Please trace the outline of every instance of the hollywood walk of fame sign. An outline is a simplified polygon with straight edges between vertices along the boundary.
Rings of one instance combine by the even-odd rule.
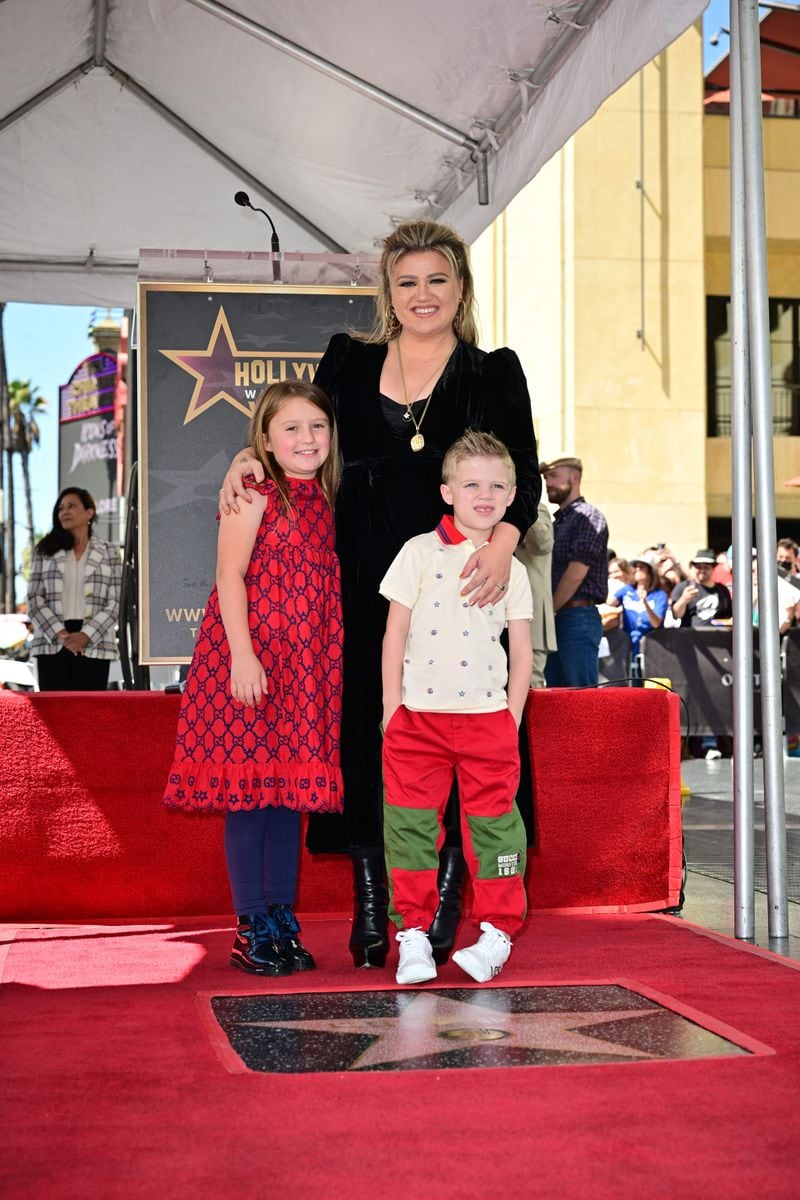
[[[230,1049],[222,1058],[231,1069],[282,1074],[453,1069],[631,1062],[744,1055],[748,1050],[640,993],[617,984],[476,989],[466,988],[316,994],[217,996],[210,999],[210,1010]]]
[[[219,487],[233,457],[247,442],[248,419],[266,385],[287,379],[312,380],[330,337],[336,332],[370,328],[374,313],[374,288],[348,286],[216,284],[141,282],[138,295],[140,440],[140,661],[145,664],[190,662],[194,640],[214,580]]]

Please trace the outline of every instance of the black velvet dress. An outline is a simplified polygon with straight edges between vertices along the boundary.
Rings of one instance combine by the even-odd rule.
[[[344,632],[342,746],[344,816],[310,815],[307,845],[316,852],[382,844],[381,720],[382,716],[381,652],[389,603],[378,593],[379,584],[394,557],[408,539],[435,528],[446,508],[440,494],[441,464],[447,448],[469,428],[493,433],[509,447],[517,471],[517,494],[504,519],[518,527],[523,536],[536,519],[541,483],[527,386],[518,358],[509,348],[487,353],[460,341],[434,389],[422,429],[426,446],[416,454],[410,447],[414,424],[390,419],[380,395],[380,378],[387,351],[386,345],[365,344],[342,334],[332,337],[314,380],[330,397],[336,417],[343,460],[343,476],[336,503],[336,546],[341,566]]]

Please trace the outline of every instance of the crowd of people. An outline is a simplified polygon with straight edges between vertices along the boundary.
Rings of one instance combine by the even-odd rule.
[[[625,560],[610,550],[608,568],[609,584],[607,600],[601,608],[604,629],[622,627],[630,635],[634,653],[645,633],[658,628],[700,628],[729,623],[732,619],[732,594],[733,572],[732,548],[718,553],[710,548],[701,548],[684,568],[666,544],[645,548],[640,556]],[[788,593],[779,599],[780,613],[779,632],[783,635],[800,622],[800,548],[792,538],[780,538],[776,550],[776,570],[785,580],[797,579],[797,598]],[[753,607],[752,614],[753,623],[758,625],[758,598],[757,559],[753,550],[752,561]]]

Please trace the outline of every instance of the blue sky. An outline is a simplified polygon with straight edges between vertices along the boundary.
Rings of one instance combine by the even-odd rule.
[[[41,419],[41,445],[32,458],[31,468],[35,526],[41,533],[49,529],[52,510],[58,490],[58,387],[67,382],[74,369],[93,349],[88,330],[96,310],[81,307],[8,303],[4,316],[4,334],[8,380],[30,381],[48,401],[48,409]],[[15,473],[16,526],[18,563],[26,536],[24,499],[20,469],[17,461]],[[21,584],[18,579],[18,601],[22,599]]]
[[[5,340],[9,379],[30,380],[50,402],[48,413],[42,420],[42,445],[32,461],[35,523],[40,531],[49,528],[49,518],[58,488],[58,388],[68,380],[74,368],[93,349],[87,331],[97,310],[80,307],[19,304],[9,303],[5,312]],[[709,39],[720,27],[729,23],[729,0],[712,0],[704,16],[704,65],[706,69],[728,50],[728,39],[723,34],[717,47],[710,46]],[[17,517],[24,519],[20,479],[17,489]],[[24,540],[24,528],[18,523],[18,539]]]

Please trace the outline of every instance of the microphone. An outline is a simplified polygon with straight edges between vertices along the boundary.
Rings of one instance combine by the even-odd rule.
[[[249,208],[253,211],[258,212],[265,216],[271,228],[272,233],[271,240],[271,249],[274,254],[280,254],[280,244],[278,235],[274,224],[270,216],[264,209],[253,206],[247,193],[240,190],[235,193],[234,198],[235,203],[240,206]],[[281,268],[279,259],[273,259],[273,282],[281,282]]]

